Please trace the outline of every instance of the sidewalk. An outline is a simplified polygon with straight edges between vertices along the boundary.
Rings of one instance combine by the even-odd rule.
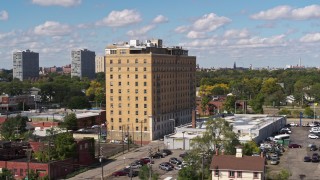
[[[120,153],[108,159],[112,160],[114,160],[103,166],[103,170],[104,178],[105,178],[109,176],[114,172],[123,168],[127,165],[135,160],[148,156],[149,152],[149,148],[156,149],[157,149],[160,144],[160,147],[163,146],[163,142],[154,141],[149,144],[135,149],[130,150],[130,152],[125,151],[125,154]],[[92,169],[77,175],[71,178],[69,178],[70,180],[89,179],[101,179],[101,171],[102,173],[101,167],[97,167],[93,169]]]

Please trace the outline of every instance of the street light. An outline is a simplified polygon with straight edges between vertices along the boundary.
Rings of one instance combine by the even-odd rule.
[[[184,138],[185,131],[182,132],[183,136],[183,150],[185,150],[185,136]]]
[[[103,180],[104,176],[103,167],[103,156],[101,155],[99,160],[101,165],[101,180]]]

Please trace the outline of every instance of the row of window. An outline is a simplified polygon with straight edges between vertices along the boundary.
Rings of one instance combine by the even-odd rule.
[[[110,103],[110,107],[113,108],[114,108],[114,104],[112,103]],[[118,106],[120,108],[122,108],[122,103],[119,103]],[[137,104],[135,104],[135,108],[139,108],[139,105]],[[143,104],[145,105],[142,107],[147,108],[147,104]],[[128,102],[127,107],[130,107],[130,103],[129,104]]]
[[[110,115],[113,115],[114,114],[114,110],[110,110]],[[122,111],[120,109],[118,112],[118,115],[122,115]],[[139,115],[139,111],[135,111],[135,115]],[[147,115],[147,111],[145,111],[144,110],[143,115]],[[130,114],[130,111],[126,112],[129,114]]]
[[[152,62],[154,64],[188,64],[195,65],[195,61],[193,60],[183,60],[179,61],[166,59],[153,59]],[[110,54],[116,54],[116,50],[110,50]],[[115,62],[117,62],[117,64],[121,64],[123,60],[119,59]],[[142,60],[136,59],[135,59],[134,62],[136,64],[137,64]],[[120,54],[126,54],[126,51],[124,50],[120,50]],[[115,60],[111,59],[109,61],[110,64],[113,64]],[[147,62],[147,60],[145,59],[143,59],[143,63],[146,64]],[[126,61],[127,65],[128,63],[129,65],[130,61],[128,58]]]
[[[110,72],[113,72],[114,71],[113,67],[110,67]],[[138,72],[139,70],[139,68],[137,67],[135,67],[135,71]],[[121,67],[118,67],[118,72],[121,72]],[[145,67],[143,67],[143,71],[147,71],[147,68]],[[127,67],[127,71],[130,71],[130,67]]]
[[[238,178],[242,178],[242,171],[236,171],[238,172],[233,171],[229,171],[229,178],[233,178],[237,177]],[[253,178],[259,178],[259,173],[257,172],[253,172]],[[214,175],[217,177],[219,177],[219,170],[215,170]]]
[[[118,93],[121,94],[122,93],[122,89],[118,89]],[[137,89],[135,89],[135,94],[138,94],[139,92],[139,90]],[[144,94],[147,94],[147,90],[145,88],[143,91]],[[114,91],[113,89],[110,89],[110,90],[111,95]],[[127,89],[127,93],[130,93],[130,89]]]
[[[122,101],[122,96],[118,96],[118,101]],[[135,96],[135,101],[139,101],[139,97],[137,96]],[[112,96],[110,96],[110,101],[113,101],[114,99],[114,97]],[[130,96],[127,96],[127,100],[130,101]],[[143,97],[145,98],[142,100],[147,101],[147,97]]]
[[[137,117],[135,121],[136,123],[140,123]],[[143,123],[147,123],[147,119],[145,119],[144,118]],[[113,122],[114,122],[114,118],[110,118],[110,121]],[[119,118],[119,122],[122,122],[122,118]],[[130,118],[129,119],[128,117],[127,122],[130,122]]]
[[[139,62],[139,60],[137,59],[135,59],[135,64],[138,64]],[[111,64],[113,64],[113,59],[110,59],[109,62]],[[118,59],[117,62],[119,64],[121,64],[121,59]],[[147,61],[145,58],[143,61],[144,64],[148,62]],[[126,62],[127,62],[128,65],[130,62],[130,61],[128,58]],[[125,54],[125,52],[123,53],[120,52],[120,54]]]
[[[139,131],[139,126],[136,126],[136,129],[134,130]],[[112,127],[111,125],[111,130],[115,130],[113,125]],[[122,126],[119,126],[119,130],[122,130],[122,128]],[[144,127],[144,131],[147,131],[147,127]],[[123,130],[127,130],[125,129],[125,128]],[[128,130],[130,129],[126,129]]]
[[[19,175],[18,173],[18,169],[12,169],[12,171],[14,174],[12,175],[17,176],[27,176],[28,173],[28,169],[19,169]],[[43,173],[41,174],[46,173],[46,170],[40,169],[36,169],[35,172],[38,173]]]
[[[139,76],[137,75],[139,74],[135,74],[135,79],[138,79]],[[143,75],[143,79],[147,79],[147,75]],[[122,77],[120,73],[118,76],[118,79],[122,79],[120,78]],[[111,74],[110,77],[110,79],[113,79],[113,74]],[[130,76],[131,75],[127,74],[127,78],[130,78]]]

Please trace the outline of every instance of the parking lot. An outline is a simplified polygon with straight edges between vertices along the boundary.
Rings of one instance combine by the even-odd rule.
[[[319,174],[320,167],[320,163],[308,162],[303,161],[305,155],[311,156],[316,152],[320,154],[320,150],[314,151],[310,151],[310,148],[308,148],[308,144],[315,144],[318,148],[320,144],[320,139],[310,139],[308,138],[310,127],[291,127],[292,133],[290,139],[291,139],[290,143],[294,143],[297,144],[302,145],[302,148],[289,148],[291,149],[286,148],[286,150],[280,158],[280,163],[277,165],[269,165],[270,163],[268,162],[268,169],[272,172],[280,172],[282,168],[290,171],[291,175],[289,179],[295,180],[298,179],[306,179],[311,180],[316,179],[320,179],[320,172]]]
[[[183,160],[178,156],[183,152],[185,151],[181,150],[171,150],[172,152],[172,154],[163,158],[157,159],[152,159],[154,160],[154,164],[152,164],[152,172],[155,173],[159,174],[159,179],[164,179],[167,177],[172,177],[173,179],[177,179],[178,174],[178,170],[166,171],[159,169],[159,164],[163,162],[169,162],[169,158],[174,157],[179,158],[177,159]],[[106,179],[121,180],[127,180],[128,178],[127,176],[123,176],[113,177],[111,176]],[[124,162],[124,167],[134,161],[140,159],[138,158],[132,158]],[[138,177],[134,177],[133,180],[137,180],[140,178]]]

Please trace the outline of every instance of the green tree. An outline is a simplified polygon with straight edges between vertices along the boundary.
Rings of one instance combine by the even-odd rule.
[[[285,108],[281,109],[278,113],[280,115],[288,115],[286,116],[291,115],[291,111]]]
[[[0,127],[0,133],[4,141],[5,140],[11,140],[20,139],[26,131],[26,123],[28,119],[27,117],[23,117],[19,115],[15,117],[11,117],[3,123],[2,124]]]
[[[149,180],[150,174],[150,167],[147,165],[145,165],[141,167],[139,171],[139,179],[142,180]],[[159,178],[159,174],[151,172],[152,180],[158,180]]]
[[[249,101],[249,104],[254,112],[259,114],[263,114],[263,110],[264,96],[263,94],[259,93],[255,98]]]
[[[76,97],[71,97],[71,99],[70,99],[68,104],[68,108],[73,109],[84,109],[91,108],[91,105],[87,98],[83,96],[74,96]]]
[[[282,169],[278,174],[274,175],[272,179],[283,180],[288,180],[291,175],[289,171],[284,169]]]
[[[14,180],[15,179],[12,172],[9,170],[5,168],[3,168],[1,173],[0,171],[0,179],[3,180]]]
[[[77,118],[75,113],[70,113],[72,114],[69,114],[64,117],[64,121],[61,123],[61,127],[66,128],[68,130],[77,130],[78,128],[77,122]]]
[[[24,178],[27,178],[28,176],[28,180],[38,180],[39,178],[39,172],[37,172],[33,170],[29,170],[29,174]]]
[[[73,137],[72,133],[66,132],[68,133],[61,133],[57,134],[54,140],[54,149],[52,149],[52,153],[50,152],[55,160],[62,160],[76,156],[76,143]]]
[[[313,117],[314,116],[314,112],[309,106],[305,108],[303,114],[308,117]]]
[[[260,150],[256,143],[253,141],[248,141],[250,142],[242,143],[243,149],[243,154],[249,156],[250,156],[254,153],[259,153]]]
[[[203,98],[202,96],[201,103],[201,108],[203,113],[206,114],[207,110],[207,106],[211,99],[209,96],[204,96]]]
[[[234,112],[235,112],[235,105],[237,98],[236,100],[236,96],[232,95],[229,96],[228,95],[223,105],[225,110],[229,113]]]
[[[104,88],[100,82],[93,80],[92,82],[91,80],[90,86],[86,91],[86,96],[92,96],[94,97],[94,101],[98,102],[100,103],[105,102],[105,92]]]
[[[180,170],[179,169],[178,176],[178,180],[195,180],[200,178],[198,174],[192,166],[187,166],[185,167]]]

